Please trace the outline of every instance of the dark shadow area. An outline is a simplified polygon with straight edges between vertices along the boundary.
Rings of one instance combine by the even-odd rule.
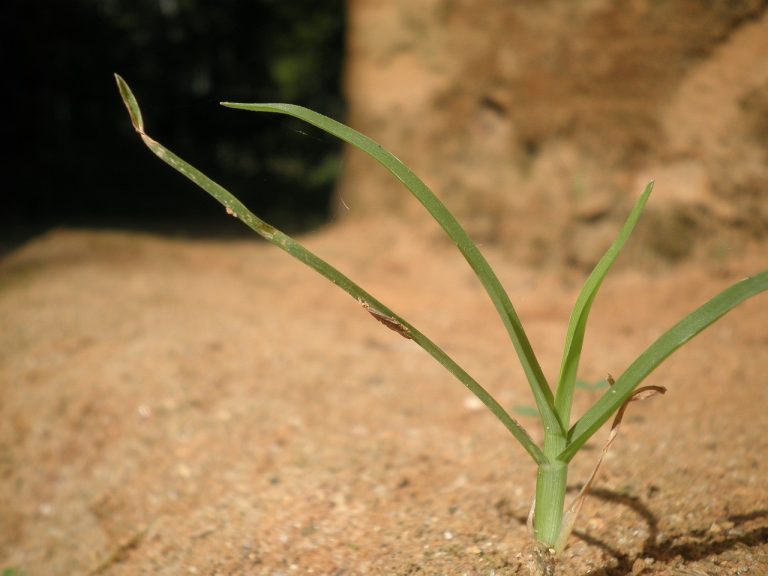
[[[724,520],[734,525],[724,533],[712,533],[709,526],[679,534],[667,534],[663,539],[659,537],[658,520],[639,497],[619,493],[604,489],[593,489],[589,496],[630,508],[647,523],[648,535],[639,554],[629,555],[588,534],[574,530],[573,535],[589,544],[600,548],[615,560],[615,565],[602,567],[589,573],[593,575],[610,576],[624,576],[631,573],[634,562],[638,559],[652,559],[655,566],[675,561],[679,557],[685,562],[694,562],[714,555],[718,555],[739,546],[754,546],[765,543],[768,538],[768,525],[744,531],[741,527],[754,520],[768,517],[768,510],[759,510],[748,514],[730,515]]]
[[[635,554],[628,554],[601,539],[582,531],[574,530],[572,535],[590,545],[599,548],[614,560],[610,563],[589,572],[590,576],[625,576],[632,573],[633,565],[637,559],[653,559],[654,567],[675,561],[679,558],[686,562],[694,562],[742,546],[750,547],[765,544],[768,540],[768,525],[745,529],[744,526],[753,521],[768,518],[768,510],[757,510],[747,514],[734,514],[721,519],[731,525],[729,529],[714,534],[709,526],[677,534],[667,534],[661,537],[658,527],[658,520],[648,506],[638,497],[601,488],[593,488],[589,496],[630,509],[647,524],[648,534],[639,553]],[[501,516],[518,521],[521,525],[527,525],[527,517],[516,514],[509,508],[508,502],[502,501],[496,505]],[[577,492],[581,486],[569,487],[569,492]]]
[[[651,543],[655,543],[658,539],[658,521],[648,507],[636,496],[615,492],[601,488],[593,488],[588,496],[619,505],[630,509],[646,523],[649,533],[644,546],[644,550]],[[617,566],[610,568],[601,568],[595,573],[600,574],[626,574],[631,572],[632,565],[636,558],[620,551],[607,543],[589,534],[575,529],[572,535],[591,545],[597,547],[616,560]],[[642,554],[643,558],[648,557]]]
[[[203,192],[153,157],[134,134],[116,89],[113,73],[118,72],[129,81],[142,105],[148,132],[235,193],[259,215],[292,231],[311,229],[326,220],[340,160],[340,144],[335,140],[283,117],[224,109],[218,101],[285,101],[304,105],[342,119],[341,75],[345,28],[343,0],[281,2],[273,0],[130,0],[72,0],[68,2],[10,0],[0,5],[0,19],[9,24],[2,40],[7,66],[0,81],[10,134],[0,224],[0,246],[4,252],[42,230],[56,225],[162,229],[175,225],[198,232],[232,229],[218,206]]]

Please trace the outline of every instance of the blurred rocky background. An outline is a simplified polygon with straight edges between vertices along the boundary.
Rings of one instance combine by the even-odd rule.
[[[359,218],[388,214],[422,225],[429,218],[392,177],[358,152],[343,150],[333,138],[286,118],[221,109],[217,101],[290,101],[345,120],[385,145],[410,165],[458,215],[479,242],[500,242],[511,256],[522,261],[591,265],[607,245],[636,197],[651,177],[658,183],[638,243],[654,258],[673,261],[698,255],[724,255],[747,242],[765,241],[768,229],[768,2],[761,0],[723,2],[627,0],[546,1],[458,0],[290,0],[71,0],[67,1],[7,0],[0,7],[6,68],[1,81],[10,143],[0,221],[6,237],[12,229],[68,225],[193,227],[193,221],[240,231],[236,222],[225,220],[209,198],[150,156],[135,138],[114,87],[112,73],[118,71],[130,82],[143,106],[149,132],[241,196],[257,213],[293,231],[311,229],[333,217]]]
[[[654,177],[657,183],[642,232],[654,256],[675,260],[696,254],[723,254],[745,242],[767,239],[768,224],[768,2],[757,0],[718,2],[679,0],[673,2],[588,0],[583,2],[472,0],[348,0],[349,24],[345,84],[350,123],[390,148],[441,194],[479,241],[501,243],[519,257],[534,262],[551,259],[589,265],[599,257],[647,181]],[[420,207],[384,172],[370,169],[368,160],[349,152],[339,193],[353,212],[395,211],[409,218],[420,218]]]

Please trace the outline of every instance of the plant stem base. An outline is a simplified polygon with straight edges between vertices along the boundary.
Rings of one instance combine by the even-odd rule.
[[[556,560],[553,550],[542,543],[533,541],[531,545],[527,560],[528,569],[530,576],[555,576]]]

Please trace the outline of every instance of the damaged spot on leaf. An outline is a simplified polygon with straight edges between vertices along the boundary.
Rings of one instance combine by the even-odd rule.
[[[412,337],[408,328],[401,323],[396,319],[374,308],[369,304],[362,300],[357,300],[371,316],[391,330],[396,332],[407,339],[412,340]]]

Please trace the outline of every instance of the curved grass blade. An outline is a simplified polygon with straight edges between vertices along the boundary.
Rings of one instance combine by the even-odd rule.
[[[494,272],[482,254],[452,214],[427,186],[403,163],[374,140],[339,122],[301,106],[278,103],[263,103],[255,104],[222,102],[223,106],[250,111],[279,113],[292,116],[315,126],[358,148],[372,157],[403,183],[447,233],[456,245],[485,288],[497,310],[510,336],[533,393],[545,430],[551,434],[564,435],[566,430],[554,412],[554,398],[514,307]]]
[[[660,337],[635,360],[616,382],[578,421],[569,432],[568,446],[557,458],[568,463],[583,445],[630,397],[640,382],[677,349],[736,306],[748,299],[768,289],[768,270],[734,284],[697,309],[675,325]]]
[[[635,205],[616,239],[600,260],[586,281],[574,306],[568,326],[561,368],[555,395],[555,408],[565,429],[569,426],[571,409],[578,369],[588,317],[594,300],[603,281],[634,229],[653,188],[654,183],[650,182]]]
[[[313,269],[353,297],[376,319],[401,335],[414,341],[443,366],[483,402],[486,407],[494,414],[538,464],[546,463],[547,458],[519,423],[511,417],[497,401],[476,381],[440,348],[404,319],[395,313],[339,271],[284,233],[263,221],[247,209],[235,196],[146,134],[143,129],[143,124],[134,120],[141,115],[138,104],[129,87],[119,75],[115,75],[117,83],[136,130],[144,142],[155,155],[185,176],[224,205],[228,213],[238,218],[251,229],[295,258]]]

